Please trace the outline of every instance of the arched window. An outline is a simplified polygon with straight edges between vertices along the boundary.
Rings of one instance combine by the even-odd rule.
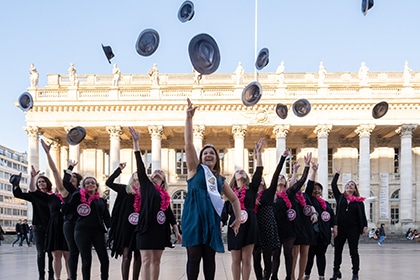
[[[396,190],[391,194],[390,201],[391,224],[395,224],[399,222],[399,215],[400,197],[400,189]]]
[[[187,192],[184,190],[177,190],[172,196],[171,203],[173,204],[171,205],[176,221],[180,221],[183,209],[183,207],[185,199]]]

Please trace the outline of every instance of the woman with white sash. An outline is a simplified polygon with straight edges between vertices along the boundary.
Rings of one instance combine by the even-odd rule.
[[[237,197],[227,183],[224,177],[220,175],[220,165],[219,156],[216,149],[211,145],[206,145],[202,148],[198,158],[193,142],[193,132],[192,119],[197,108],[187,99],[188,103],[184,136],[185,144],[186,161],[188,172],[187,176],[188,192],[185,200],[181,223],[183,234],[182,245],[187,248],[187,280],[198,279],[201,259],[203,259],[203,269],[205,280],[215,279],[215,252],[224,252],[224,248],[222,240],[220,222],[220,217],[223,207],[223,201],[220,194],[222,191],[232,204],[234,213],[237,218],[229,225],[233,230],[236,235],[239,232],[241,211],[239,201]]]

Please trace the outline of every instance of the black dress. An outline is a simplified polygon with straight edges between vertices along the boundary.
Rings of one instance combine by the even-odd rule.
[[[235,236],[233,229],[230,227],[228,227],[227,237],[228,243],[228,250],[240,250],[244,247],[251,244],[255,244],[257,242],[258,232],[258,228],[256,215],[254,211],[258,188],[261,182],[263,167],[258,166],[255,171],[253,175],[252,180],[249,184],[248,189],[246,189],[244,203],[246,215],[242,215],[241,219],[247,216],[247,220],[241,221],[241,223],[238,234]],[[233,208],[230,201],[225,201],[224,208],[222,213],[221,220],[225,226],[230,215],[229,225],[233,223],[235,219]],[[240,192],[238,199],[242,198]]]
[[[136,227],[136,235],[137,249],[142,250],[164,250],[165,247],[171,247],[172,244],[170,240],[170,225],[175,225],[176,221],[171,208],[161,209],[161,199],[160,192],[155,187],[155,186],[148,177],[139,151],[135,151],[137,166],[137,171],[140,185],[141,201],[141,207],[138,225]]]
[[[136,250],[135,229],[137,224],[135,219],[131,219],[138,213],[135,213],[134,206],[135,195],[126,193],[126,185],[122,184],[114,183],[114,181],[122,172],[120,168],[117,168],[111,176],[107,179],[106,184],[108,187],[117,192],[117,197],[114,204],[111,216],[111,226],[108,239],[111,251],[111,256],[117,258],[123,254],[123,248],[128,247],[130,252],[135,252],[136,258],[140,253]]]
[[[298,231],[296,236],[295,245],[316,245],[316,238],[314,228],[311,219],[312,214],[318,214],[312,210],[312,203],[309,197],[306,193],[299,192],[295,194],[296,208],[298,214],[296,219],[297,219],[300,227]],[[303,205],[298,201],[297,197],[299,194],[303,195],[304,201]]]

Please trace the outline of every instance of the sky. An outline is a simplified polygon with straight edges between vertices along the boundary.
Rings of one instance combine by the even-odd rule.
[[[413,71],[420,71],[420,38],[418,30],[420,23],[420,0],[378,0],[365,17],[361,11],[361,0],[225,0],[193,0],[195,13],[191,21],[182,24],[178,19],[177,12],[184,0],[121,0],[23,1],[5,0],[0,11],[0,55],[0,117],[3,129],[0,135],[0,145],[22,152],[27,151],[27,136],[23,128],[25,124],[25,114],[12,103],[29,87],[29,66],[33,62],[39,73],[39,87],[44,88],[47,82],[47,74],[67,74],[70,63],[74,63],[78,74],[110,74],[115,62],[124,74],[146,74],[153,64],[157,63],[160,73],[191,73],[192,66],[188,54],[188,43],[196,34],[207,33],[215,39],[220,50],[221,60],[217,73],[233,73],[240,60],[246,72],[254,72],[254,58],[260,49],[266,47],[270,51],[269,64],[260,72],[275,72],[281,61],[285,61],[285,72],[317,72],[321,60],[328,72],[357,72],[363,60],[372,72],[402,72],[406,60]],[[160,34],[160,43],[156,52],[148,57],[139,56],[135,49],[135,43],[140,32],[147,28],[155,29]],[[101,44],[111,46],[115,55],[110,65],[102,50]],[[256,5],[258,13],[255,19]]]

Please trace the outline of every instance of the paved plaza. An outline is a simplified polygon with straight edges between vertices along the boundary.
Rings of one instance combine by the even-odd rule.
[[[381,248],[375,243],[366,243],[360,244],[361,266],[360,279],[367,280],[379,279],[383,280],[406,279],[418,279],[420,268],[418,267],[420,255],[420,242],[407,241],[406,243],[396,243],[390,244],[385,242]],[[0,280],[12,280],[23,279],[34,280],[38,279],[36,263],[36,251],[35,247],[27,247],[26,245],[21,247],[13,247],[9,244],[2,243],[0,247]],[[167,280],[182,280],[187,279],[185,274],[186,250],[178,245],[173,249],[166,249],[163,255],[161,267],[161,275],[160,279]],[[217,264],[216,273],[216,279],[232,279],[230,267],[231,263],[231,257],[229,252],[216,255]],[[343,254],[343,267],[342,265],[343,280],[351,279],[351,264],[348,249],[346,248]],[[120,258],[116,259],[112,258],[110,261],[110,280],[116,280],[121,279],[120,274]],[[99,274],[99,266],[96,254],[93,249],[92,279],[100,279]],[[329,247],[327,254],[327,280],[331,276],[333,257],[333,248]],[[279,279],[284,279],[284,260],[282,256],[279,275]],[[312,270],[311,279],[318,279],[316,268]],[[63,270],[61,279],[66,279],[66,274]],[[255,280],[253,272],[250,279]],[[199,279],[204,279],[202,272]],[[80,274],[79,270],[79,279],[81,279]]]

